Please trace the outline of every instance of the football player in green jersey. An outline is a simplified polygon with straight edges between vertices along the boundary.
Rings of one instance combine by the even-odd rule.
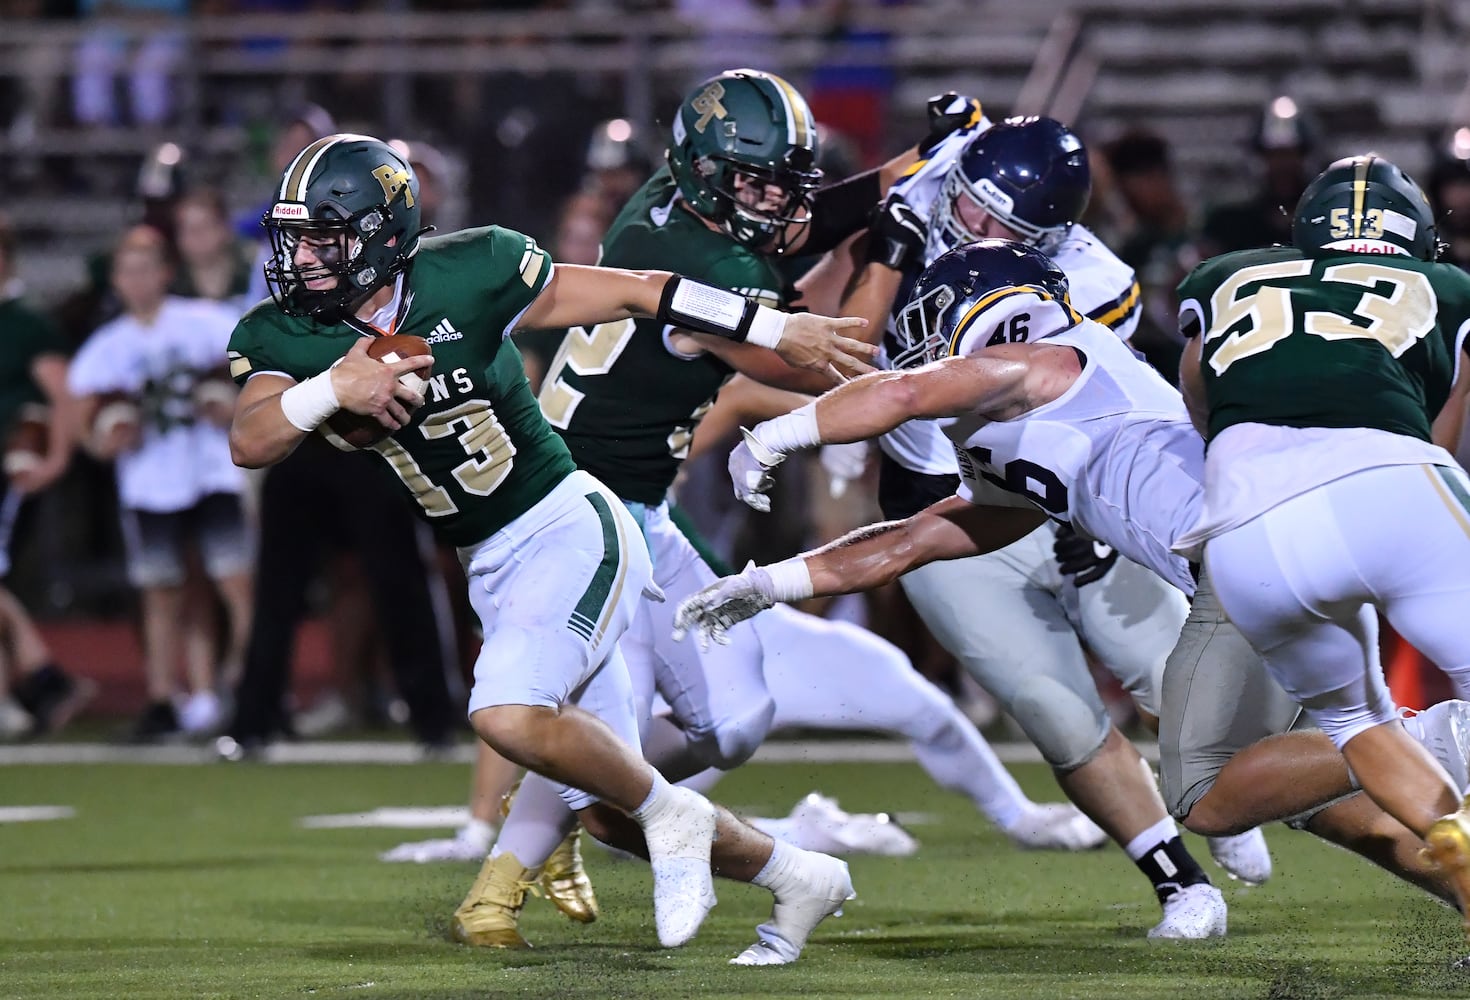
[[[645,315],[707,339],[747,340],[772,347],[786,362],[828,372],[865,370],[866,346],[835,333],[862,322],[778,313],[718,288],[665,272],[555,266],[531,238],[492,226],[425,240],[413,168],[383,141],[361,135],[331,135],[310,144],[287,168],[265,222],[273,245],[265,273],[273,298],[242,317],[229,342],[232,375],[242,384],[229,439],[236,462],[250,468],[273,464],[340,411],[376,420],[388,435],[371,446],[443,538],[459,547],[484,635],[469,706],[472,727],[498,753],[557,782],[557,792],[599,838],[647,855],[654,868],[656,923],[661,943],[674,947],[692,937],[714,899],[709,869],[768,887],[808,931],[852,894],[845,864],[807,851],[773,856],[771,841],[697,795],[671,786],[641,759],[630,683],[617,643],[644,592],[652,594],[649,558],[637,526],[620,501],[591,475],[578,469],[537,408],[509,335],[518,329],[594,325]],[[367,356],[368,340],[381,333],[416,334],[431,343],[434,354],[384,364]],[[527,872],[510,859],[481,877],[522,882]]]
[[[731,646],[708,652],[671,641],[673,601],[715,577],[670,518],[665,497],[685,457],[695,426],[724,383],[738,371],[770,384],[818,392],[834,384],[822,373],[798,372],[761,347],[689,336],[659,319],[626,319],[569,331],[544,380],[539,401],[549,422],[560,432],[578,466],[607,484],[637,519],[653,555],[655,584],[671,599],[664,603],[645,602],[622,645],[641,705],[651,702],[655,686],[673,708],[673,718],[646,719],[645,753],[668,779],[678,780],[712,767],[728,769],[747,760],[764,738],[776,710],[762,675],[762,647],[753,629],[739,629]],[[805,101],[786,80],[760,70],[740,69],[721,73],[688,92],[674,119],[667,164],[635,193],[604,237],[601,263],[618,267],[674,268],[768,306],[789,302],[793,294],[776,266],[782,254],[825,252],[864,227],[884,191],[916,157],[913,150],[880,168],[818,191],[816,124]],[[548,857],[573,820],[533,777],[526,779],[496,843],[533,865]],[[478,927],[477,943],[516,947],[525,943],[516,929],[521,895],[510,896],[481,881],[455,913],[456,925]],[[738,964],[783,964],[797,959],[809,929],[778,907],[774,919],[758,930],[759,940],[735,960]],[[931,107],[931,127],[942,133],[971,118],[974,108],[961,100]]]
[[[1394,164],[1372,154],[1337,160],[1311,183],[1296,206],[1290,247],[1235,252],[1202,263],[1181,285],[1181,316],[1189,338],[1180,372],[1192,417],[1208,443],[1204,506],[1198,523],[1175,547],[1192,556],[1200,546],[1222,608],[1263,658],[1270,673],[1334,742],[1372,800],[1420,837],[1456,887],[1464,911],[1470,896],[1470,816],[1461,805],[1462,788],[1406,733],[1384,680],[1377,646],[1377,612],[1449,674],[1461,699],[1470,691],[1470,480],[1432,436],[1432,426],[1465,373],[1464,354],[1470,323],[1470,275],[1435,261],[1439,244],[1432,211],[1419,187]]]

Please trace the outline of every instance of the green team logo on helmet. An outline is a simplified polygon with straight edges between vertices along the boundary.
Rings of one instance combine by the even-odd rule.
[[[412,167],[390,145],[369,136],[338,133],[315,141],[300,152],[283,174],[274,204],[261,220],[271,238],[272,254],[265,266],[265,277],[273,298],[285,314],[335,322],[408,266],[424,231],[418,200],[419,184]]]
[[[1431,207],[1419,186],[1396,165],[1371,153],[1338,160],[1325,169],[1305,190],[1295,210],[1291,241],[1300,250],[1330,249],[1338,251],[1405,255],[1429,262],[1438,258],[1438,235]]]
[[[804,98],[783,78],[752,69],[727,71],[698,85],[686,96],[674,120],[668,162],[683,198],[695,212],[716,224],[740,244],[766,252],[781,252],[810,218],[811,198],[822,176],[815,166],[817,143],[814,120]]]

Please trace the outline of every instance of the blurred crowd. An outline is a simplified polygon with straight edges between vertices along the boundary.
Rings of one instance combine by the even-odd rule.
[[[312,139],[348,128],[377,128],[351,117],[352,103],[327,87],[318,100],[261,117],[259,188],[243,193],[193,169],[184,141],[160,143],[136,164],[127,224],[86,265],[87,282],[54,301],[29,300],[17,277],[28,246],[0,219],[0,415],[7,436],[0,541],[8,528],[16,569],[0,596],[0,737],[57,729],[91,696],[88,662],[57,663],[26,607],[41,618],[120,616],[134,623],[141,644],[146,702],[128,728],[138,741],[230,731],[237,738],[319,734],[354,722],[400,722],[428,750],[446,747],[463,725],[463,671],[475,644],[454,554],[437,548],[366,455],[341,453],[314,441],[265,474],[249,476],[230,463],[226,433],[234,397],[223,349],[236,318],[266,295],[261,267],[267,248],[259,220],[271,194],[269,183]],[[625,200],[662,162],[666,137],[618,116],[612,93],[569,95],[557,85],[516,88],[517,100],[486,117],[474,110],[498,82],[482,76],[475,94],[445,93],[441,120],[425,119],[423,134],[393,139],[419,173],[424,219],[442,231],[497,222],[533,234],[563,263],[595,264],[601,237]],[[1111,135],[1088,135],[1094,192],[1084,219],[1138,273],[1144,317],[1133,343],[1170,379],[1178,366],[1175,286],[1196,262],[1217,253],[1287,241],[1290,206],[1328,158],[1311,111],[1282,95],[1261,110],[1239,148],[1240,170],[1256,179],[1246,200],[1197,205],[1185,199],[1170,144],[1144,122]],[[169,22],[189,10],[288,11],[325,6],[317,0],[234,0],[59,4],[10,0],[5,16],[154,18],[160,27],[140,46],[120,47],[101,29],[80,49],[67,111],[8,77],[4,126],[40,112],[87,126],[165,124],[175,115]],[[810,459],[806,475],[785,476],[780,509],[801,512],[755,528],[724,482],[725,440],[703,432],[679,489],[680,502],[721,556],[735,564],[771,561],[877,518],[871,464],[832,452]],[[827,183],[873,165],[911,137],[876,133],[891,79],[808,89],[817,117],[858,127],[822,129],[822,165]],[[825,612],[865,622],[903,647],[919,668],[985,719],[988,706],[893,590],[842,600]],[[1437,146],[1426,186],[1439,214],[1449,260],[1470,267],[1470,137],[1470,131]],[[310,705],[293,696],[291,670],[296,631],[307,618],[325,618],[331,639],[333,680],[327,694]],[[560,342],[558,330],[521,342],[534,386]],[[141,325],[158,331],[155,355],[139,362],[111,346]],[[497,2],[497,8],[619,7],[606,2]],[[438,0],[382,8],[452,10],[479,6]],[[47,178],[58,192],[82,179]],[[524,155],[502,156],[512,141]]]

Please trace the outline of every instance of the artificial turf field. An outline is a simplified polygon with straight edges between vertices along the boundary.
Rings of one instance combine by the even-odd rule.
[[[444,806],[461,802],[469,774],[459,765],[368,766],[153,766],[109,764],[0,767],[0,806],[48,804],[76,807],[73,820],[0,825],[0,997],[324,997],[400,998],[829,997],[1255,998],[1470,997],[1470,974],[1449,967],[1467,949],[1457,916],[1346,854],[1279,826],[1268,831],[1277,875],[1263,888],[1225,888],[1231,906],[1229,939],[1202,943],[1148,942],[1143,936],[1159,912],[1141,878],[1116,848],[1079,855],[1020,852],[978,818],[966,801],[936,789],[914,764],[753,765],[726,778],[714,796],[735,807],[783,815],[798,796],[818,786],[851,809],[920,812],[930,821],[911,827],[923,846],[913,859],[857,858],[850,861],[859,895],[842,918],[822,924],[797,965],[754,970],[727,966],[768,912],[769,896],[761,890],[720,882],[720,902],[693,943],[675,952],[657,947],[646,867],[586,851],[604,915],[590,927],[570,924],[545,901],[530,899],[522,928],[537,947],[528,953],[470,950],[445,940],[447,918],[473,877],[474,865],[382,865],[375,853],[402,840],[438,835],[435,831],[300,828],[301,816],[399,805]],[[1033,798],[1058,798],[1051,776],[1037,765],[1013,768]],[[1196,855],[1209,864],[1202,841],[1190,839]]]

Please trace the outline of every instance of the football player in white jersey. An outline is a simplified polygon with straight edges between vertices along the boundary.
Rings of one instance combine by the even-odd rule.
[[[1045,517],[1068,521],[1085,537],[1099,538],[1189,594],[1196,588],[1190,565],[1170,549],[1197,518],[1203,490],[1203,444],[1190,425],[1180,395],[1103,328],[1083,318],[1067,303],[1065,280],[1043,255],[1014,242],[988,240],[947,254],[926,271],[901,319],[915,342],[927,342],[932,363],[912,371],[869,375],[821,397],[815,404],[758,426],[731,461],[738,494],[769,489],[771,471],[788,452],[821,443],[865,439],[912,417],[955,417],[948,431],[962,451],[960,490],[910,518],[858,530],[818,551],[720,581],[681,606],[675,621],[708,639],[779,600],[858,591],[890,582],[919,565],[995,550],[1032,531]],[[1291,744],[1264,741],[1251,748],[1255,771],[1229,778],[1230,767],[1217,764],[1204,785],[1230,778],[1229,800],[1254,823],[1311,813],[1307,827],[1443,897],[1453,899],[1451,886],[1417,855],[1413,834],[1387,824],[1364,795],[1333,802],[1355,791],[1349,772],[1323,733],[1290,733]],[[1129,840],[1129,853],[1159,888],[1167,918],[1151,935],[1182,928],[1201,935],[1223,933],[1225,914],[1217,893],[1177,845],[1168,819]],[[1420,716],[1409,730],[1463,784],[1467,781],[1464,740],[1452,734],[1464,727],[1465,703],[1446,703]],[[987,344],[1024,314],[1034,334],[1032,342]],[[1010,623],[979,600],[969,604],[981,627],[1004,630]],[[1165,699],[1165,727],[1186,708]],[[1240,673],[1264,674],[1257,660],[1230,666]]]
[[[1189,611],[1181,594],[1150,572],[1060,525],[1048,523],[998,553],[922,567],[899,581],[927,626],[978,682],[1020,723],[1073,799],[1088,809],[1144,809],[1155,794],[1140,775],[1139,755],[1113,727],[1087,667],[1083,641],[1121,682],[1149,723],[1158,717],[1161,670]],[[1038,245],[1066,275],[1074,308],[1128,340],[1140,316],[1139,288],[1132,271],[1084,227],[1076,224],[1091,191],[1086,151],[1077,135],[1050,118],[1025,118],[991,124],[984,120],[950,137],[894,187],[878,233],[888,232],[895,252],[863,269],[842,308],[869,320],[869,332],[883,330],[886,366],[899,370],[922,360],[923,345],[906,341],[896,315],[918,270],[951,248],[989,236]],[[882,436],[880,504],[886,517],[903,518],[954,492],[958,472],[953,448],[936,421],[913,420]],[[1231,876],[1256,884],[1270,876],[1270,856],[1258,831],[1210,839],[1210,851]],[[976,593],[1014,624],[1002,634],[979,629],[969,605]],[[1023,320],[993,335],[1009,343],[1028,340],[1027,323]],[[921,262],[912,244],[928,220]],[[909,234],[896,224],[906,212],[914,216]]]

